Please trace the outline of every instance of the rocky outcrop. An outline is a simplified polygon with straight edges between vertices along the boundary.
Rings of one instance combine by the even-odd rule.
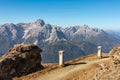
[[[42,50],[38,47],[36,45],[30,44],[18,44],[16,45],[12,48],[11,48],[7,54],[3,55],[1,59],[0,60],[0,77],[3,78],[11,78],[16,76],[20,76],[28,74],[32,72],[34,72],[43,68],[43,66],[41,64],[41,57],[40,53]]]
[[[111,59],[113,60],[114,64],[119,64],[120,62],[120,46],[116,46],[118,47],[115,47],[111,50],[109,54]]]
[[[101,69],[100,67],[96,72],[96,74],[95,74],[93,79],[90,80],[120,80],[120,65],[114,66],[116,65],[111,65],[109,66],[105,64],[106,65],[101,65]]]
[[[98,71],[97,69],[95,76],[94,74],[94,79],[92,80],[120,80],[120,46],[117,46],[115,47],[109,52],[110,58],[108,62],[107,63],[109,62],[109,64],[105,64],[105,63],[100,64],[100,68],[98,68]]]

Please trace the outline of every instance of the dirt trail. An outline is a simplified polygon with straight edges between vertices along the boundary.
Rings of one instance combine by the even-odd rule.
[[[102,62],[109,59],[110,58],[104,58],[102,59],[91,60],[87,60],[83,61],[85,60],[81,61],[82,60],[78,61],[77,61],[73,64],[66,65],[66,66],[62,68],[58,68],[50,71],[44,74],[39,74],[39,76],[34,77],[28,80],[67,80],[65,78],[66,76],[70,76],[70,74],[73,74],[78,71],[85,69],[89,68],[87,67],[89,66],[96,63],[101,62]]]

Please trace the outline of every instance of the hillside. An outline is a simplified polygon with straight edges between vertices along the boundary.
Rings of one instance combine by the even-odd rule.
[[[77,57],[84,56],[89,54],[94,53],[97,51],[97,46],[101,45],[103,48],[102,50],[105,52],[109,52],[109,50],[115,46],[120,44],[120,40],[112,35],[101,29],[91,28],[90,27],[86,25],[80,26],[72,26],[64,28],[55,25],[47,24],[43,21],[44,20],[39,19],[34,22],[27,23],[23,23],[13,24],[14,23],[0,25],[0,45],[1,43],[0,51],[0,55],[4,54],[12,47],[16,44],[26,44],[30,43],[35,44],[41,48],[43,49],[43,51],[41,55],[43,56],[43,60],[41,60],[45,63],[50,62],[58,62],[58,52],[59,50],[63,50],[67,53],[65,55],[66,57],[66,61],[77,58]]]
[[[118,39],[120,40],[120,30],[115,31],[117,30],[113,31],[115,30],[106,30],[106,32],[114,36]]]
[[[97,52],[97,46],[88,42],[83,41],[77,42],[79,43],[76,42],[72,43],[74,42],[62,41],[57,41],[59,42],[55,42],[48,45],[43,48],[43,53],[41,54],[43,59],[42,58],[43,62],[48,62],[46,63],[51,62],[58,62],[58,51],[60,50],[64,50],[65,52],[65,61],[71,60],[81,56],[84,56],[90,54],[94,52]],[[90,48],[91,46],[92,48],[93,49]],[[48,53],[49,50],[50,53]]]
[[[78,58],[74,60],[69,61],[65,63],[67,65],[64,67],[59,68],[57,64],[52,64],[48,66],[50,67],[46,67],[46,69],[37,72],[29,75],[18,78],[14,78],[14,80],[93,80],[95,77],[94,76],[97,70],[99,70],[101,66],[99,65],[104,64],[110,65],[111,63],[108,57],[107,58],[107,54],[104,54],[104,58],[100,59],[97,58],[96,54],[94,54],[87,56]]]

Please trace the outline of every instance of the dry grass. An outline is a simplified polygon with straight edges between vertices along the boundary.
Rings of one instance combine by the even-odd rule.
[[[73,73],[72,73],[65,77],[62,77],[64,78],[60,80],[94,80],[94,76],[96,72],[96,71],[100,69],[100,65],[98,64],[104,63],[108,65],[109,66],[111,66],[112,63],[111,62],[109,59],[104,59],[106,60],[96,62],[89,65],[84,66],[84,68]]]
[[[96,54],[92,54],[90,55],[78,58],[74,60],[69,61],[64,64],[66,64],[65,67],[62,68],[58,67],[58,64],[43,64],[45,67],[46,68],[42,70],[34,73],[30,74],[29,75],[18,78],[14,78],[13,80],[54,80],[52,79],[57,80],[91,80],[91,79],[95,73],[98,68],[99,68],[99,64],[102,62],[106,62],[104,63],[108,64],[110,63],[107,57],[109,56],[107,54],[103,54],[103,58],[101,59],[98,58]]]

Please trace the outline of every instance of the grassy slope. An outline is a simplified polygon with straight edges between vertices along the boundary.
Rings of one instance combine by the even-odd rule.
[[[93,55],[90,55],[83,57],[78,58],[65,63],[66,65],[66,66],[61,68],[57,66],[59,65],[55,64],[43,64],[46,66],[44,70],[39,71],[35,73],[29,74],[29,75],[18,78],[14,78],[14,80],[92,80],[92,77],[94,77],[94,75],[99,66],[99,64],[104,62],[108,63],[106,62],[110,59],[109,58],[105,58],[99,59],[97,58],[96,54],[91,54]],[[108,54],[104,54],[104,58],[106,55]]]

